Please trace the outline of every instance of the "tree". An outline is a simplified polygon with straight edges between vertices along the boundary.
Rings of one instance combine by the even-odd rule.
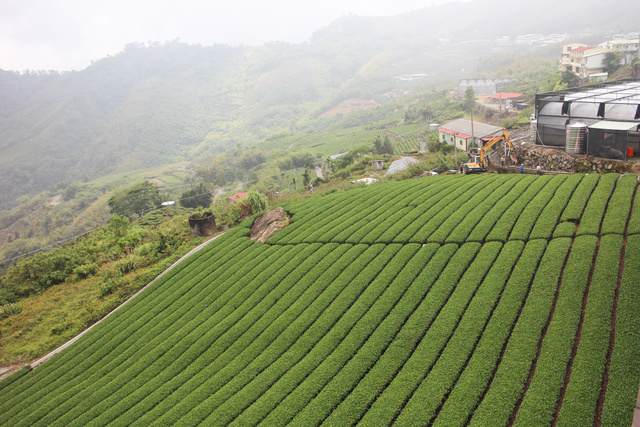
[[[622,59],[620,54],[614,51],[609,51],[604,54],[603,63],[603,70],[609,73],[613,73],[619,69],[621,65],[621,59]]]
[[[119,239],[125,235],[130,224],[129,219],[124,216],[116,214],[110,220],[108,225],[109,229],[113,232],[114,236]]]
[[[108,201],[111,213],[120,215],[129,216],[135,213],[140,214],[149,209],[158,206],[161,202],[158,188],[152,182],[147,181],[133,186],[125,190],[116,192]]]
[[[382,153],[378,153],[381,154],[387,154],[392,155],[394,151],[393,147],[391,143],[388,135],[385,135],[384,141],[382,145]]]
[[[380,135],[376,135],[375,139],[373,140],[374,148],[377,154],[382,154],[382,149],[383,149],[381,140]]]
[[[468,86],[465,92],[463,106],[465,110],[470,111],[474,108],[476,99],[475,93],[472,86]]]
[[[303,185],[306,186],[309,184],[310,178],[309,170],[306,168],[305,168],[302,177],[303,175]]]
[[[184,207],[192,208],[203,207],[209,207],[213,201],[213,197],[209,188],[203,183],[183,193],[180,198],[180,204]]]
[[[578,75],[574,73],[571,65],[568,65],[565,71],[563,71],[561,75],[561,79],[557,86],[562,85],[567,85],[563,88],[570,87],[575,87],[579,86],[579,80]]]
[[[632,77],[636,78],[640,76],[640,59],[638,55],[639,54],[637,54],[632,57],[631,64],[630,63],[632,73]]]

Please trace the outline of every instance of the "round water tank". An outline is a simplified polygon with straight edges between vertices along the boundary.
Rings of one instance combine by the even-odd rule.
[[[587,132],[587,125],[581,122],[577,122],[566,126],[566,139],[565,152],[572,154],[583,154],[586,152]]]
[[[533,119],[531,119],[530,124],[530,138],[533,143],[537,143],[537,120]]]

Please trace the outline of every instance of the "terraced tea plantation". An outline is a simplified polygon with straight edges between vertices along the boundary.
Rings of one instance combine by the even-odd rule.
[[[383,184],[310,198],[284,207],[293,215],[293,223],[263,244],[251,242],[247,226],[232,230],[178,266],[141,295],[62,352],[30,373],[25,370],[0,383],[0,424],[7,425],[229,425],[381,425],[496,426],[500,425],[631,426],[640,380],[640,202],[637,176],[603,175],[537,176],[521,175],[480,175],[476,176],[440,176]]]

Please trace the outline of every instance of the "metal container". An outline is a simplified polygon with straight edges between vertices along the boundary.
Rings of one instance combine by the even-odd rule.
[[[531,119],[530,124],[530,138],[532,143],[537,143],[537,120],[533,119]]]
[[[572,154],[586,154],[587,130],[587,125],[581,122],[577,122],[566,126],[566,139],[565,152]]]
[[[191,235],[195,237],[212,235],[216,230],[216,226],[215,219],[214,215],[210,212],[206,212],[202,213],[198,213],[190,215],[188,219]]]

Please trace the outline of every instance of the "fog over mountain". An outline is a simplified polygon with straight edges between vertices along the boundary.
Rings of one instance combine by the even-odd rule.
[[[470,76],[478,60],[501,52],[520,53],[530,47],[512,46],[500,50],[491,43],[498,37],[535,33],[578,34],[575,38],[605,39],[615,34],[637,30],[639,8],[630,0],[588,5],[578,1],[556,2],[544,0],[529,5],[501,0],[480,0],[468,2],[454,2],[389,17],[345,16],[314,32],[309,41],[296,43],[274,42],[258,46],[223,44],[208,46],[177,41],[130,43],[121,52],[100,59],[79,72],[0,72],[0,208],[11,206],[20,195],[35,193],[59,184],[92,179],[110,173],[127,171],[210,154],[253,144],[282,129],[303,132],[322,130],[332,122],[321,115],[346,99],[357,98],[385,102],[382,94],[397,87],[393,77],[407,73],[421,73],[429,75],[418,89],[426,90],[444,85],[450,87],[457,79]],[[489,41],[481,44],[468,42],[481,39]]]

